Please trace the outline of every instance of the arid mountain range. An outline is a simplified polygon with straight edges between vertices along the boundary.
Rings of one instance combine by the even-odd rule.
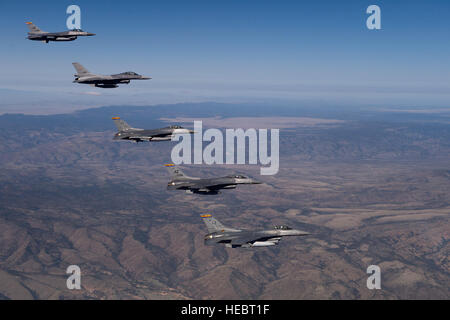
[[[6,299],[450,299],[450,110],[418,108],[375,109],[282,107],[204,103],[141,107],[106,107],[59,115],[38,116],[9,114],[0,116],[0,297]],[[259,176],[259,165],[191,165],[182,167],[187,174],[202,177],[244,173],[263,181],[263,185],[241,186],[214,196],[192,195],[166,189],[169,177],[163,165],[171,162],[170,155],[174,142],[139,143],[112,140],[115,128],[110,116],[120,116],[135,127],[154,128],[176,123],[191,128],[193,119],[203,120],[205,128],[280,128],[280,171],[275,176]],[[204,246],[203,236],[208,232],[199,217],[209,212],[226,225],[245,229],[269,228],[280,223],[312,233],[307,237],[282,239],[277,247],[245,249]],[[66,286],[66,267],[77,264],[81,270],[81,290],[69,290]],[[378,265],[381,269],[381,290],[369,290],[366,285],[368,265]]]

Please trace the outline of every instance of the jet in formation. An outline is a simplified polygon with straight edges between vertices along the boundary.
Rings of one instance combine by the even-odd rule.
[[[137,142],[150,141],[167,141],[171,140],[174,135],[179,134],[191,134],[195,132],[177,125],[174,125],[163,128],[155,129],[146,129],[134,128],[129,125],[123,120],[118,117],[113,117],[114,122],[118,130],[118,131],[114,136],[113,140],[129,140]]]
[[[203,194],[208,194],[212,195],[220,193],[219,189],[235,189],[238,184],[260,184],[262,183],[241,174],[235,175],[230,175],[222,177],[210,178],[201,178],[186,176],[178,167],[173,164],[167,164],[165,165],[171,176],[171,180],[168,184],[167,190],[184,190],[188,193]]]
[[[252,231],[229,228],[223,225],[209,214],[201,215],[201,216],[207,227],[209,233],[205,235],[204,240],[206,245],[225,244],[226,247],[236,248],[237,247],[247,248],[273,246],[278,244],[282,237],[287,236],[306,236],[310,233],[293,229],[287,226],[282,225],[276,226],[272,229]]]
[[[74,29],[61,32],[46,32],[41,30],[35,25],[31,22],[26,22],[30,32],[28,32],[28,39],[38,41],[42,41],[47,43],[50,41],[72,41],[76,40],[78,36],[93,36],[96,34],[92,33],[86,32],[80,29]]]
[[[145,80],[152,79],[149,77],[145,77],[134,72],[130,71],[117,74],[109,75],[100,75],[91,73],[85,68],[81,64],[74,62],[76,63],[72,63],[77,72],[78,73],[74,75],[75,77],[74,83],[88,84],[95,87],[104,88],[114,88],[118,87],[118,84],[129,84],[131,80]]]

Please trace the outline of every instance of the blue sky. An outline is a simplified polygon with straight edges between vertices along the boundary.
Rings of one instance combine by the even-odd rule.
[[[395,0],[387,1],[243,1],[70,1],[56,0],[52,1],[0,1],[2,39],[0,85],[0,113],[13,111],[38,113],[43,111],[56,112],[98,105],[121,104],[149,104],[191,101],[262,101],[270,99],[321,101],[352,104],[394,106],[399,105],[450,106],[450,1],[415,1]],[[66,29],[66,7],[71,4],[80,5],[82,13],[82,29],[98,34],[89,38],[81,38],[73,42],[48,44],[26,40],[26,21],[32,21],[44,31],[61,31]],[[129,70],[151,76],[152,80],[132,83],[113,90],[106,90],[72,83],[74,71],[71,64],[76,60],[95,73],[116,73]],[[382,30],[371,31],[366,28],[366,9],[371,3],[381,6]]]

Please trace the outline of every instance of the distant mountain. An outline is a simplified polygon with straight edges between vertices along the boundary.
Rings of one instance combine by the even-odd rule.
[[[405,111],[400,108],[393,109],[367,108],[360,108],[340,106],[325,106],[312,108],[307,105],[294,103],[281,105],[271,104],[231,104],[211,102],[202,103],[186,103],[165,105],[143,106],[108,106],[83,110],[70,113],[51,115],[39,115],[5,114],[0,116],[0,127],[6,129],[46,129],[59,131],[63,129],[72,130],[88,130],[103,131],[111,128],[110,117],[119,116],[142,127],[148,127],[162,125],[160,118],[191,117],[203,118],[208,117],[308,117],[366,122],[411,123],[439,123],[448,124],[450,120],[450,109],[439,109],[435,113],[431,108],[429,112],[416,112]]]
[[[67,114],[42,116],[17,114],[8,114],[0,116],[1,137],[3,142],[0,146],[0,150],[21,153],[22,148],[28,150],[31,146],[56,140],[61,144],[60,135],[67,137],[92,132],[112,132],[116,129],[110,117],[119,116],[133,126],[143,128],[153,128],[164,127],[170,123],[161,119],[177,119],[187,118],[192,119],[217,118],[247,118],[249,124],[255,116],[269,118],[266,122],[279,117],[312,117],[316,119],[341,120],[333,126],[294,126],[281,129],[280,156],[295,156],[299,159],[310,160],[383,160],[395,159],[399,160],[442,159],[448,158],[450,154],[450,121],[446,121],[449,114],[440,112],[427,114],[403,113],[377,110],[355,110],[351,108],[331,111],[325,107],[312,110],[307,108],[290,106],[282,108],[271,106],[211,103],[185,104],[151,106],[147,107],[133,107],[121,106],[94,108]],[[114,148],[109,135],[103,143]],[[194,123],[181,123],[188,127],[192,127]],[[3,153],[0,158],[10,157],[11,155]],[[42,145],[36,152],[43,153]],[[243,124],[236,121],[236,128]],[[425,118],[419,122],[419,117]]]

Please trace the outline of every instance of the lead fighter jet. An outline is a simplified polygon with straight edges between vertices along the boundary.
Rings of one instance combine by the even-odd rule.
[[[133,128],[127,123],[119,117],[113,117],[115,124],[119,131],[114,135],[114,140],[129,140],[137,142],[150,141],[170,141],[174,135],[179,134],[192,134],[194,131],[187,129],[177,125],[174,125],[163,128],[155,129],[145,129]]]
[[[238,184],[261,184],[261,182],[256,181],[244,175],[232,175],[214,178],[203,178],[191,177],[184,174],[179,168],[172,164],[167,164],[165,165],[171,176],[171,181],[168,183],[167,190],[185,190],[186,193],[205,194],[213,195],[218,194],[220,189],[235,189]]]
[[[266,230],[252,231],[235,229],[226,227],[223,225],[209,214],[201,215],[209,233],[204,238],[205,245],[214,245],[218,243],[223,244],[227,247],[235,248],[238,247],[246,248],[272,246],[277,245],[283,236],[305,236],[310,234],[304,231],[296,230],[284,225],[276,226],[272,229]]]
[[[91,73],[85,68],[81,64],[74,62],[76,63],[72,63],[77,72],[78,73],[74,75],[75,77],[74,83],[88,84],[95,87],[106,88],[114,88],[118,87],[118,84],[123,83],[128,84],[132,80],[145,80],[152,79],[149,77],[145,77],[134,72],[130,71],[117,74],[109,75],[100,75]]]
[[[27,25],[30,31],[27,38],[30,40],[41,41],[48,43],[50,41],[71,41],[76,40],[78,36],[93,36],[96,34],[86,32],[80,29],[74,29],[66,31],[60,32],[46,32],[41,30],[35,25],[31,22],[26,22]]]

